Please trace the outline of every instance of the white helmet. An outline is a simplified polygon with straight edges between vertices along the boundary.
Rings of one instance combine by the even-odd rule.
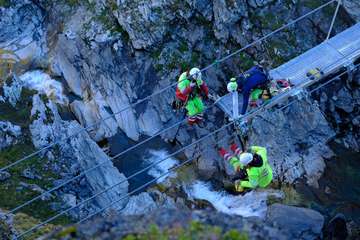
[[[253,159],[253,154],[245,152],[246,153],[241,153],[240,156],[240,163],[245,166],[249,164]]]
[[[202,80],[202,75],[200,69],[196,68],[192,68],[189,73],[192,78],[198,80]]]

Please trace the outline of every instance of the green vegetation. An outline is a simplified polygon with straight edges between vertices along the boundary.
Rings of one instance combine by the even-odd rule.
[[[188,240],[208,239],[221,240],[248,240],[248,235],[233,229],[225,232],[219,227],[215,226],[205,225],[201,223],[193,220],[187,228],[179,227],[175,227],[162,230],[152,223],[146,233],[136,233],[125,236],[121,239],[128,240],[167,240],[171,239]],[[77,233],[77,229],[73,226],[72,226],[60,231],[53,236],[56,239],[78,239]]]
[[[15,215],[14,220],[14,225],[15,229],[19,232],[23,232],[40,223],[40,221],[39,220],[27,215],[22,213],[19,213]],[[33,232],[26,235],[26,239],[36,239],[49,233],[53,231],[56,227],[55,225],[49,224]]]
[[[65,0],[65,1],[68,5],[72,7],[80,5],[80,0]]]
[[[41,194],[39,189],[34,188],[31,184],[35,184],[44,190],[52,187],[52,181],[58,178],[57,174],[50,171],[46,168],[47,159],[35,156],[6,170],[11,174],[10,178],[0,183],[0,208],[4,210],[10,210]],[[29,131],[28,127],[31,122],[32,96],[37,92],[23,88],[20,99],[14,108],[8,103],[0,103],[0,121],[9,121],[14,124],[21,126],[23,135],[19,140],[19,143],[10,147],[0,151],[0,168],[20,159],[36,150],[31,141],[29,135]],[[39,200],[21,209],[17,215],[16,225],[20,227],[16,230],[25,229],[33,223],[37,223],[46,219],[56,214],[51,208],[50,204],[56,200],[54,196],[51,200],[45,201]],[[38,179],[28,179],[22,176],[24,169],[29,169],[41,178]],[[56,224],[65,224],[70,223],[69,218],[64,216],[53,222]],[[49,121],[51,121],[51,112],[48,108],[46,112],[49,116]],[[41,96],[44,102],[48,102],[47,96]],[[45,230],[41,230],[39,234],[46,230],[45,226]]]
[[[14,124],[19,125],[22,127],[27,127],[30,123],[30,117],[32,105],[32,97],[36,92],[37,91],[29,90],[23,87],[20,100],[15,107],[16,108],[12,107],[9,103],[0,103],[0,121],[9,121]]]
[[[120,33],[122,37],[123,37],[125,41],[129,41],[129,36],[125,29],[118,23],[112,12],[114,11],[115,5],[117,9],[117,7],[116,3],[112,3],[100,11],[102,12],[96,16],[95,16],[93,20],[95,20],[99,22],[108,30],[113,34]]]
[[[0,208],[10,210],[40,194],[39,192],[25,186],[21,186],[20,182],[27,184],[35,184],[44,189],[52,188],[52,181],[57,179],[57,175],[54,173],[44,168],[44,162],[47,162],[47,159],[36,156],[12,167],[8,170],[11,175],[11,177],[0,184]],[[3,167],[29,154],[36,150],[29,141],[25,143],[15,145],[0,152],[0,165]],[[37,219],[44,220],[54,215],[56,211],[52,211],[49,204],[55,200],[53,199],[50,201],[37,201],[21,209],[21,212],[25,213]],[[40,179],[28,179],[21,176],[23,171],[28,168],[29,168],[42,178]],[[66,224],[70,222],[67,217],[60,217],[54,222],[58,224]]]
[[[311,9],[315,9],[322,5],[322,2],[317,0],[306,0],[301,3],[301,4],[306,7]]]
[[[247,234],[241,233],[236,230],[231,230],[225,233],[222,233],[222,229],[220,227],[214,226],[205,225],[199,222],[193,221],[188,228],[185,229],[180,227],[176,228],[161,230],[155,225],[151,225],[147,233],[143,234],[132,234],[127,236],[122,239],[127,240],[160,240],[177,239],[184,240],[207,239],[240,240],[247,240],[248,238]]]
[[[247,54],[243,52],[242,51],[239,55],[240,62],[241,68],[246,70],[251,68],[254,64],[253,58],[251,57]]]
[[[0,0],[0,7],[5,7],[6,8],[10,7],[11,4],[10,0]]]

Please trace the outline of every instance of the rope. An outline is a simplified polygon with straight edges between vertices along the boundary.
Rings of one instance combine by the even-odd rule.
[[[342,2],[342,0],[337,0],[338,3],[336,9],[334,13],[330,27],[325,41],[327,41],[330,37],[332,31],[336,18],[337,15],[341,4]]]
[[[153,97],[162,93],[178,84],[178,82],[166,87],[142,99],[141,99],[134,103],[130,104],[117,112],[110,115],[70,135],[64,139],[57,140],[50,144],[8,165],[0,169],[0,172],[8,169],[32,157],[33,157],[42,152],[75,136],[94,127],[103,122],[109,119],[122,112],[130,109],[146,101],[151,99]],[[331,0],[324,4],[304,15],[298,18],[283,26],[272,32],[257,40],[234,52],[220,59],[213,62],[213,63],[202,69],[199,71],[203,72],[218,64],[223,62],[237,54],[253,46],[271,36],[294,24],[312,14],[318,11],[327,6],[337,0]]]
[[[83,201],[70,208],[67,209],[48,219],[29,229],[17,236],[17,238],[19,238],[25,235],[46,224],[54,220],[60,216],[84,204],[85,203],[90,201],[98,196],[119,185],[126,182],[128,180],[142,173],[163,161],[164,161],[169,158],[175,156],[175,155],[200,142],[209,137],[210,137],[224,129],[232,124],[233,124],[233,122],[227,123],[229,124],[224,125],[220,128],[204,136],[192,143],[178,150],[164,158],[160,160],[137,172],[124,180],[121,181],[97,193]],[[130,193],[131,194],[137,191],[142,188],[145,184],[139,188],[136,189]],[[174,168],[169,171],[166,172],[168,173],[174,170]],[[113,202],[108,206],[112,206],[114,202]],[[164,176],[167,174],[164,174],[160,176]],[[155,178],[156,180],[160,178]],[[124,199],[125,198],[121,198],[121,200]],[[115,201],[117,202],[120,201],[120,200]],[[128,193],[126,196],[130,194]]]
[[[125,180],[119,182],[109,187],[87,199],[81,202],[70,208],[63,211],[52,217],[22,233],[18,237],[18,238],[23,236],[52,221],[60,216],[93,199],[103,193],[107,191],[144,172],[152,167],[169,158],[183,151],[189,147],[195,144],[200,142],[206,138],[211,136],[234,123],[235,122],[231,122],[208,134],[194,142],[184,147],[173,153],[165,158],[158,161],[132,175]],[[108,205],[79,221],[78,223],[80,223],[103,211],[112,206],[116,203],[122,200],[152,183],[180,167],[184,165],[188,162],[194,160],[192,159],[186,161],[178,166],[170,170],[158,177],[153,180],[148,182],[132,191],[128,193],[124,196],[117,200],[112,202]],[[264,105],[258,108],[253,111],[246,114],[237,120],[246,120],[249,116],[253,116],[263,110]],[[344,72],[339,75],[334,77],[325,83],[314,89],[310,91],[310,93],[314,92],[320,88],[325,86],[331,82],[347,73],[348,72]],[[283,107],[275,110],[282,110],[298,100],[293,100]],[[354,68],[357,68],[360,64],[359,64]]]
[[[87,173],[92,171],[98,168],[99,167],[109,163],[123,155],[140,146],[148,142],[158,136],[177,126],[178,126],[187,121],[186,117],[185,119],[182,120],[160,131],[154,135],[128,148],[114,156],[105,161],[90,168],[82,172],[78,175],[69,179],[58,185],[46,191],[26,202],[14,208],[6,214],[12,214],[19,210],[20,209],[32,203],[37,200],[41,199],[44,196],[46,196],[52,192],[57,190],[66,185],[78,179],[83,176]],[[207,107],[206,107],[204,111],[206,111],[215,106],[216,102],[214,102],[214,103]]]

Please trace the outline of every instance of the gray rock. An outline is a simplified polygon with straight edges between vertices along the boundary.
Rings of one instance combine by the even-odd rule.
[[[153,136],[154,135],[162,129],[162,122],[160,118],[158,113],[155,111],[153,107],[148,106],[145,111],[145,112],[141,114],[138,120],[139,126],[140,131],[144,134],[149,136]]]
[[[21,127],[13,124],[7,121],[6,122],[0,121],[0,150],[10,146],[17,143],[18,142],[22,132],[21,131]]]
[[[267,213],[266,222],[273,225],[290,232],[293,239],[316,239],[321,237],[323,225],[324,225],[324,218],[321,214],[316,211],[309,209],[290,206],[279,204],[274,204],[269,207]]]
[[[360,116],[358,116],[352,119],[352,124],[355,126],[359,126],[360,124]]]
[[[41,179],[41,176],[38,175],[34,172],[35,171],[29,168],[27,168],[23,170],[21,176],[26,178],[34,180],[35,179]]]
[[[13,214],[9,214],[1,209],[0,210],[0,238],[5,240],[10,239],[15,239],[15,238],[18,234],[14,226],[14,216]]]
[[[76,196],[75,196],[71,194],[64,194],[62,197],[63,203],[64,201],[66,205],[67,204],[70,207],[72,207],[76,206],[77,202],[77,200]]]
[[[0,181],[4,181],[10,178],[11,176],[11,174],[5,171],[0,171]]]
[[[12,3],[9,8],[0,8],[0,13],[1,17],[0,26],[1,31],[0,38],[0,49],[5,49],[13,52],[17,56],[16,61],[22,60],[26,63],[40,63],[42,58],[46,53],[46,42],[45,33],[43,29],[43,17],[42,10],[35,4],[33,4],[29,1],[17,1]]]
[[[355,20],[355,21],[359,22],[360,20],[360,2],[356,0],[344,0],[343,3],[343,5],[346,10]]]
[[[354,110],[354,102],[352,96],[350,92],[347,88],[343,87],[345,88],[341,88],[339,92],[337,93],[335,102],[335,106],[339,108],[344,110],[345,112],[350,113]]]
[[[247,13],[246,2],[239,0],[232,1],[218,0],[213,0],[214,22],[214,27],[215,36],[222,41],[225,42],[229,39],[231,33],[231,29],[235,27],[239,20],[244,17],[247,17]]]
[[[71,107],[72,111],[80,122],[82,126],[87,127],[92,126],[98,123],[99,119],[107,119],[106,121],[102,121],[94,131],[90,131],[90,136],[96,141],[101,141],[104,137],[107,138],[114,136],[117,132],[118,125],[115,119],[106,111],[105,106],[100,105],[94,100],[89,101],[85,103],[77,100],[71,103]]]
[[[136,0],[121,0],[117,2],[118,9],[114,11],[114,14],[120,24],[129,35],[132,44],[135,49],[140,49],[147,48],[153,45],[161,43],[165,35],[171,30],[170,23],[179,15],[184,18],[188,18],[191,13],[185,2],[173,0],[168,1],[156,0],[152,1]]]
[[[220,228],[225,232],[235,229],[240,232],[247,232],[249,239],[260,239],[281,240],[290,239],[291,235],[284,229],[280,229],[269,224],[262,222],[257,219],[244,218],[225,214],[210,210],[205,210],[191,211],[183,209],[165,209],[158,209],[153,212],[135,216],[121,215],[114,213],[107,216],[94,218],[89,221],[77,226],[77,237],[81,239],[97,238],[102,239],[118,239],[124,238],[129,234],[143,234],[149,232],[149,226],[153,224],[157,225],[161,230],[166,229],[176,229],[183,228],[187,229],[192,221],[196,221],[205,225],[216,226]],[[209,235],[210,240],[214,235]],[[48,238],[52,238],[51,234]]]
[[[66,164],[70,164],[68,169],[71,169],[71,165],[75,164],[82,171],[87,170],[97,165],[102,165],[95,170],[88,172],[85,176],[87,184],[87,188],[92,195],[112,186],[114,186],[106,192],[100,195],[96,198],[96,202],[99,207],[103,207],[116,200],[121,196],[127,193],[128,184],[124,175],[120,173],[113,165],[109,158],[93,140],[89,136],[86,132],[82,131],[80,126],[76,121],[69,122],[61,120],[60,116],[55,105],[50,101],[45,105],[39,97],[40,96],[34,95],[33,100],[33,106],[32,113],[34,120],[30,126],[33,143],[37,148],[41,148],[55,141],[61,141],[65,143],[59,146],[60,155],[64,162],[61,169],[65,168]],[[118,210],[128,201],[125,199],[112,206]],[[84,189],[75,187],[74,190],[82,192]],[[64,176],[69,175],[64,172]],[[121,185],[117,183],[122,182]],[[79,133],[76,135],[73,133]]]
[[[14,108],[20,99],[23,86],[23,83],[17,78],[13,78],[13,81],[9,84],[5,82],[4,87],[3,85],[4,97],[4,102],[5,100],[8,101]]]
[[[121,214],[128,215],[142,215],[150,212],[157,208],[157,206],[155,202],[148,193],[144,192],[138,195],[130,197],[130,198],[125,208],[121,212]]]
[[[320,177],[325,168],[323,156],[329,156],[329,149],[326,145],[327,141],[335,135],[334,129],[332,129],[317,105],[313,104],[310,99],[306,98],[300,101],[296,101],[288,110],[266,112],[260,116],[254,118],[252,122],[249,134],[249,146],[254,145],[263,146],[267,148],[269,162],[273,168],[274,172],[274,178],[280,181],[292,183],[297,179],[303,176],[307,178],[309,183],[317,186],[316,182]]]

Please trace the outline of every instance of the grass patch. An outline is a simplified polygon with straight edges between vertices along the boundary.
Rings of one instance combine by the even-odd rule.
[[[169,228],[162,230],[154,224],[151,224],[148,229],[146,233],[135,233],[124,236],[120,239],[129,240],[163,240],[178,239],[182,240],[205,239],[230,240],[248,240],[248,234],[240,232],[234,229],[224,232],[220,227],[216,226],[212,226],[203,224],[197,221],[192,221],[187,228],[177,227]],[[77,230],[73,225],[60,231],[56,233],[53,237],[53,239],[78,239],[82,237],[78,235]]]
[[[53,186],[51,182],[59,177],[56,174],[44,168],[44,162],[48,162],[46,158],[40,158],[39,156],[35,156],[29,159],[28,159],[23,162],[12,167],[8,170],[11,175],[11,177],[0,184],[0,208],[10,210],[27,201],[39,195],[40,193],[24,187],[20,187],[20,182],[28,184],[35,184],[45,190]],[[26,142],[26,143],[15,145],[0,152],[0,165],[3,167],[35,151],[35,149],[30,142]],[[40,220],[45,220],[51,216],[55,215],[55,211],[51,210],[50,203],[57,199],[53,199],[49,201],[43,201],[39,200],[21,209],[20,211]],[[32,169],[37,175],[41,176],[41,179],[28,179],[21,176],[23,171],[28,168]],[[71,222],[66,216],[63,216],[54,221],[55,224],[67,224]]]
[[[2,7],[7,8],[11,6],[11,4],[10,0],[0,0],[0,7]]]
[[[240,240],[247,240],[248,238],[247,234],[238,232],[237,230],[231,230],[224,233],[220,227],[216,226],[205,225],[201,223],[196,221],[192,221],[189,226],[185,229],[181,227],[161,230],[155,225],[150,225],[148,232],[144,234],[130,234],[123,238],[125,240],[158,240],[179,239],[183,240],[202,239],[207,239]]]
[[[72,7],[74,7],[80,5],[80,0],[65,0],[66,4],[67,4]]]
[[[23,232],[40,223],[40,221],[39,220],[22,213],[19,213],[14,216],[14,226],[15,228],[18,232],[19,233]],[[27,239],[36,239],[40,237],[53,231],[56,227],[55,225],[49,224],[48,224],[35,231],[24,236],[26,240]]]
[[[20,101],[18,101],[15,107],[12,106],[8,103],[4,103],[0,102],[0,121],[8,121],[14,124],[18,125],[22,127],[27,127],[30,123],[30,118],[32,106],[32,96],[38,92],[31,90],[24,88],[23,87],[22,91]]]

